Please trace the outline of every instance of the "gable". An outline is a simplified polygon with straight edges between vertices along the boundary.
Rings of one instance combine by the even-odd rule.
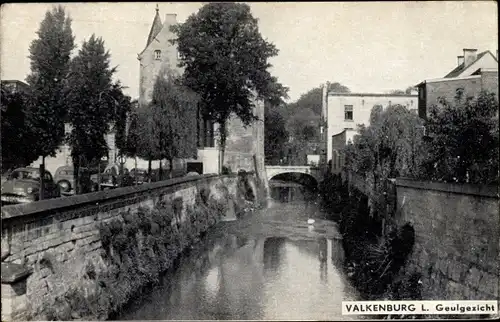
[[[490,51],[486,51],[478,54],[476,61],[470,65],[465,69],[463,63],[458,66],[443,78],[449,78],[462,77],[469,76],[477,70],[481,68],[498,68],[498,62],[497,60]]]

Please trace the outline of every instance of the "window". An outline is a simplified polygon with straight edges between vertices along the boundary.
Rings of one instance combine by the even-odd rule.
[[[161,58],[161,51],[159,50],[155,50],[154,54],[155,60],[160,60]]]
[[[353,119],[353,106],[351,105],[345,105],[345,120],[348,121],[352,121]]]

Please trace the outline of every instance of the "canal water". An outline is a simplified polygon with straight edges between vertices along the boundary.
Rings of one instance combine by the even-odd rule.
[[[149,320],[153,319],[200,320],[253,319],[326,320],[349,319],[341,314],[341,301],[358,299],[356,291],[348,282],[342,270],[344,255],[341,243],[341,236],[335,223],[327,220],[315,205],[307,207],[300,201],[271,201],[268,208],[234,221],[222,222],[212,229],[207,236],[186,255],[182,257],[176,268],[165,274],[159,285],[129,306],[117,319],[122,320]],[[312,226],[307,223],[310,217],[316,220]]]

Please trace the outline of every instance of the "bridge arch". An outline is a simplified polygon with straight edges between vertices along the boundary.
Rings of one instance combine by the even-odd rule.
[[[305,177],[309,177],[313,179],[317,186],[321,180],[321,177],[319,169],[309,166],[266,166],[266,172],[268,181],[281,175],[290,174],[299,174]]]
[[[284,181],[293,182],[312,189],[317,188],[319,187],[319,183],[315,177],[309,174],[302,173],[296,172],[287,172],[283,173],[277,174],[269,179],[270,183],[274,181]]]

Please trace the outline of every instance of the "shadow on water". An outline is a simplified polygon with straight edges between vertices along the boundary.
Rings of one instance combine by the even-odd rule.
[[[341,241],[324,237],[294,240],[284,237],[243,237],[232,234],[211,238],[206,237],[188,253],[178,259],[175,266],[164,275],[159,285],[129,306],[119,316],[113,317],[118,320],[187,319],[325,319],[342,319],[341,310],[341,300],[352,300],[358,297],[342,273],[344,257]]]

